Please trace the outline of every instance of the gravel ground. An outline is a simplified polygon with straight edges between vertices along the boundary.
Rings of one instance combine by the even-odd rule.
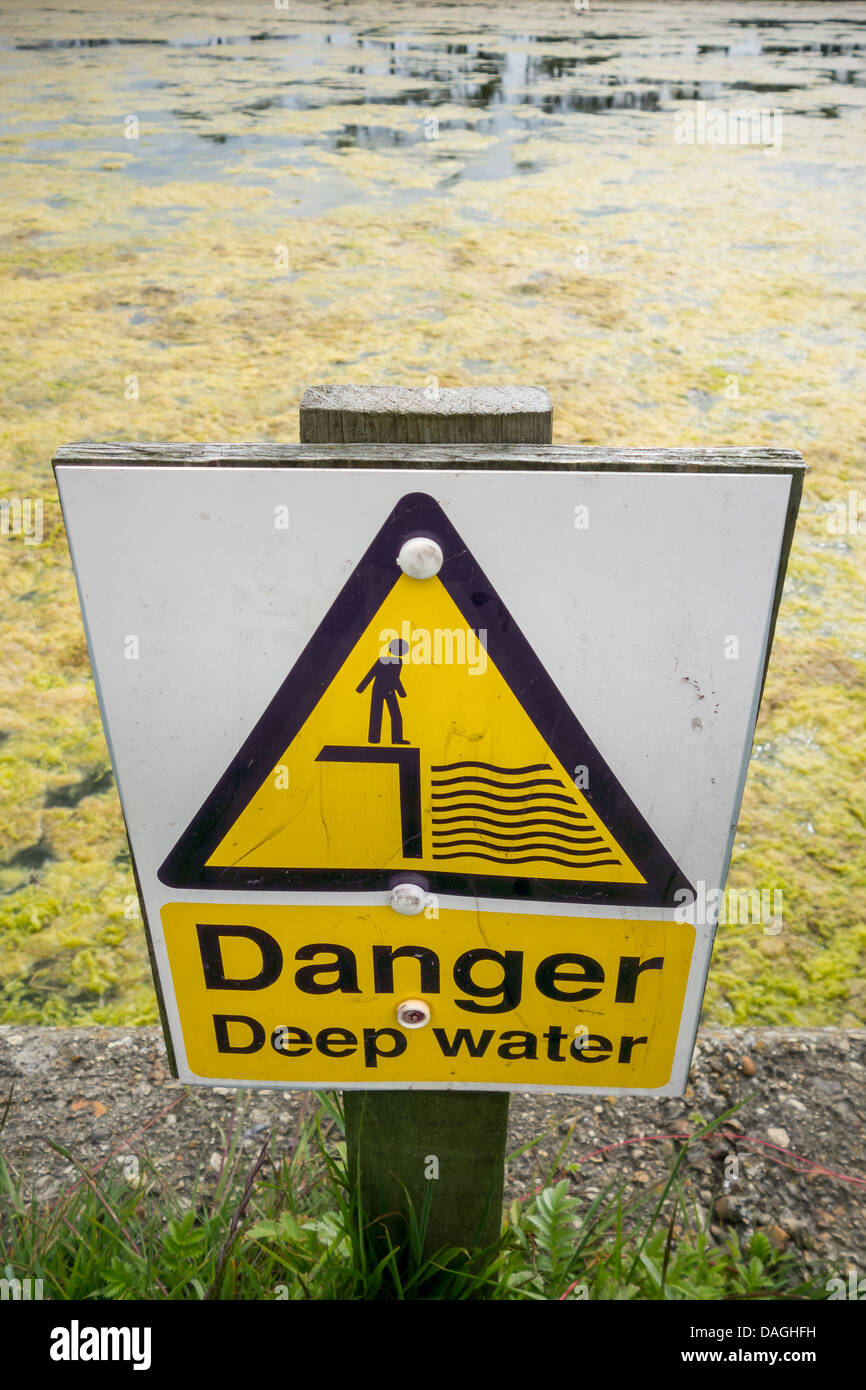
[[[508,1163],[505,1198],[524,1196],[555,1171],[569,1175],[574,1192],[592,1199],[614,1179],[632,1193],[651,1190],[666,1177],[681,1137],[746,1099],[723,1132],[689,1147],[684,1166],[687,1186],[703,1216],[712,1207],[712,1231],[721,1240],[730,1226],[745,1234],[760,1226],[778,1247],[794,1250],[804,1266],[840,1274],[852,1269],[866,1274],[866,1029],[707,1029],[700,1033],[686,1097],[666,1100],[536,1094],[512,1096],[508,1152],[541,1137],[531,1150]],[[90,1171],[111,1163],[134,1180],[137,1156],[148,1156],[175,1190],[186,1196],[211,1190],[217,1181],[228,1136],[240,1134],[241,1163],[257,1156],[266,1129],[273,1130],[272,1155],[278,1157],[292,1146],[301,1116],[315,1104],[304,1092],[242,1092],[184,1087],[170,1078],[159,1028],[49,1028],[0,1026],[0,1120],[9,1101],[1,1139],[3,1156],[13,1172],[40,1201],[51,1201],[81,1178],[80,1172],[44,1141],[50,1136]]]

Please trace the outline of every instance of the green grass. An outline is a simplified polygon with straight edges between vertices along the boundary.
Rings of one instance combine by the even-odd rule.
[[[253,1162],[241,1167],[237,1138],[226,1141],[225,1162],[214,1191],[182,1201],[151,1161],[126,1159],[126,1175],[113,1165],[91,1173],[79,1164],[80,1180],[47,1208],[24,1196],[24,1184],[0,1156],[0,1277],[42,1279],[45,1299],[297,1300],[625,1300],[826,1297],[824,1272],[805,1282],[793,1256],[777,1252],[761,1232],[743,1249],[734,1233],[719,1244],[686,1196],[679,1173],[688,1145],[682,1146],[662,1190],[627,1200],[612,1183],[592,1201],[570,1194],[568,1177],[546,1184],[526,1200],[514,1200],[505,1215],[499,1240],[488,1249],[424,1252],[424,1234],[434,1183],[421,1213],[409,1212],[402,1239],[396,1241],[383,1224],[367,1220],[347,1174],[342,1112],[337,1096],[321,1095],[317,1114],[303,1120],[296,1146],[263,1174],[269,1139]],[[725,1117],[700,1129],[689,1143],[697,1142]]]

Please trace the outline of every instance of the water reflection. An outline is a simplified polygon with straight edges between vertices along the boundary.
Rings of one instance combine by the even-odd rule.
[[[172,89],[172,106],[144,113],[160,129],[160,140],[138,146],[125,174],[144,183],[213,175],[220,150],[226,178],[239,176],[231,163],[242,149],[250,166],[278,150],[295,151],[301,163],[353,150],[384,153],[429,144],[444,189],[458,179],[499,177],[541,168],[537,159],[511,155],[509,147],[528,134],[575,139],[575,117],[669,119],[676,104],[699,100],[758,104],[825,120],[860,115],[859,89],[866,85],[866,20],[845,12],[820,23],[807,7],[769,17],[743,13],[740,5],[713,4],[698,18],[655,5],[604,9],[580,23],[566,5],[561,14],[540,6],[538,34],[525,33],[526,10],[510,5],[485,6],[476,39],[454,31],[465,19],[463,7],[446,3],[389,8],[363,3],[352,9],[296,5],[276,25],[251,29],[244,6],[227,4],[206,18],[219,31],[194,35],[198,13],[156,4],[151,14],[121,7],[110,21],[98,10],[66,13],[66,25],[57,25],[54,11],[36,7],[9,17],[0,47],[0,71],[31,61],[34,94],[73,70],[113,90],[134,111],[144,92]],[[55,159],[91,134],[85,110],[67,136],[48,99],[1,127],[18,138],[38,140],[38,149],[11,150],[10,158]],[[493,143],[487,151],[463,149],[463,158],[432,143],[454,135]],[[69,32],[76,21],[98,31],[100,18],[112,28],[108,34]],[[373,107],[368,121],[356,117],[362,107]],[[442,112],[432,133],[428,116]]]

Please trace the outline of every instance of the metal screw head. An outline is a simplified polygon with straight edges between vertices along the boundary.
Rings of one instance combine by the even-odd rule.
[[[430,1021],[430,1008],[423,1000],[412,999],[403,1002],[398,1007],[396,1013],[398,1024],[407,1029],[415,1029],[423,1027]]]
[[[444,556],[441,547],[432,538],[416,537],[405,542],[398,553],[397,562],[402,571],[409,577],[417,579],[425,579],[435,576],[442,567]]]
[[[397,884],[391,889],[389,901],[393,910],[403,915],[417,915],[424,907],[427,895],[423,889],[417,885],[412,883]]]

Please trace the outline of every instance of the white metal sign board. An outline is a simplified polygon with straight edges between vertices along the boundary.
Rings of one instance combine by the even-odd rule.
[[[174,446],[80,446],[60,451],[55,466],[103,715],[138,879],[169,1047],[181,1080],[227,1086],[398,1087],[680,1093],[684,1086],[712,947],[712,904],[725,881],[802,477],[800,455],[765,451],[622,451],[575,449],[402,450],[352,449]]]

